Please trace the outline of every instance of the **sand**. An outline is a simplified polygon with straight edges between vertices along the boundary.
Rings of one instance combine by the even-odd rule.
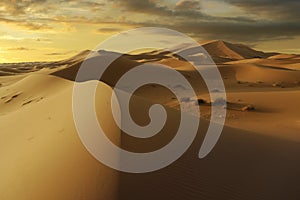
[[[0,119],[1,123],[1,142],[0,146],[1,161],[0,172],[1,180],[0,195],[1,199],[115,199],[118,194],[117,189],[118,177],[116,172],[104,166],[94,159],[87,151],[81,143],[76,131],[73,120],[71,111],[72,101],[71,97],[73,84],[69,81],[56,77],[45,75],[30,75],[8,87],[1,88],[1,96],[10,96],[16,94],[20,94],[7,103],[3,103],[3,98],[1,102],[1,114]],[[110,129],[112,135],[114,131]]]
[[[220,139],[211,153],[204,159],[198,159],[198,153],[208,126],[210,114],[209,96],[205,84],[189,64],[168,53],[162,52],[152,52],[139,55],[125,55],[112,64],[113,70],[108,71],[101,80],[95,80],[98,84],[96,96],[96,108],[99,121],[106,131],[108,137],[117,145],[125,149],[137,152],[147,152],[162,147],[172,139],[178,127],[179,119],[178,103],[173,94],[162,87],[155,85],[144,86],[135,93],[131,101],[131,114],[137,123],[143,125],[149,124],[148,109],[154,103],[164,104],[169,117],[165,126],[157,136],[144,140],[131,137],[120,130],[113,120],[109,105],[112,88],[123,73],[142,63],[153,61],[156,63],[169,65],[184,75],[192,84],[199,98],[209,102],[200,106],[201,114],[200,129],[193,144],[183,156],[171,165],[158,171],[144,174],[134,174],[118,172],[98,162],[86,149],[81,142],[75,127],[72,114],[72,92],[74,80],[81,63],[90,51],[85,51],[69,59],[51,63],[29,63],[0,65],[0,156],[1,160],[0,171],[0,199],[10,200],[21,199],[77,200],[152,199],[266,199],[298,199],[300,195],[298,183],[300,163],[298,156],[300,152],[299,138],[300,122],[300,108],[297,104],[300,100],[300,83],[299,56],[275,53],[267,53],[255,50],[240,44],[233,44],[222,41],[210,41],[203,45],[217,62],[225,84],[228,98],[227,115],[225,126]],[[95,52],[93,59],[104,59],[110,52]],[[255,109],[243,111],[246,105],[252,105]],[[191,100],[191,106],[195,103]],[[102,101],[97,101],[100,97]]]

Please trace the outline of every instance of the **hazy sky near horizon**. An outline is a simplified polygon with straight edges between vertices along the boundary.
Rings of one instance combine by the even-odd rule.
[[[102,41],[116,33],[134,28],[154,26],[169,28],[182,32],[198,40],[208,40],[219,39],[234,42],[244,43],[255,48],[267,51],[277,51],[291,53],[300,53],[300,0],[159,0],[50,0],[0,0],[0,62],[12,62],[54,60],[63,59],[86,49],[92,49]]]

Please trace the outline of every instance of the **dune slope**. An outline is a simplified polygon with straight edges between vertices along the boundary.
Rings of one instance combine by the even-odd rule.
[[[1,180],[1,198],[6,199],[99,199],[222,199],[283,199],[288,192],[290,199],[296,199],[300,195],[297,184],[299,173],[300,162],[296,155],[300,152],[299,143],[243,130],[226,127],[216,147],[208,157],[200,160],[197,156],[208,124],[205,120],[201,122],[201,127],[195,141],[189,150],[178,160],[170,166],[159,171],[145,174],[137,174],[119,173],[102,165],[89,154],[79,140],[72,120],[71,103],[72,82],[46,75],[32,75],[4,89],[16,89],[23,90],[22,94],[35,95],[34,90],[29,84],[36,85],[49,81],[53,84],[47,92],[48,96],[37,102],[33,102],[14,110],[8,110],[0,116],[1,136],[0,150],[2,161],[6,164],[0,166]],[[161,147],[165,143],[169,141],[176,132],[174,121],[178,120],[179,112],[173,109],[167,109],[170,121],[161,133],[148,141],[141,143],[141,140],[129,137],[123,132],[120,140],[114,136],[115,142],[119,141],[122,148],[140,152]],[[138,123],[142,124],[148,121],[147,115],[143,114],[152,103],[138,97],[134,102],[132,112]],[[104,114],[109,134],[119,135],[118,128],[114,128],[115,124],[106,119],[111,119],[109,107],[98,105],[98,112]],[[99,98],[108,97],[111,90],[106,85],[99,83]],[[16,107],[21,106],[16,102],[22,102],[21,95],[11,101]]]
[[[32,75],[21,80],[10,86],[1,88],[0,92],[1,96],[11,95],[11,92],[22,92],[9,102],[3,104],[3,99],[1,100],[1,108],[0,121],[0,155],[1,159],[0,172],[1,181],[0,184],[0,199],[6,199],[10,200],[17,199],[31,200],[32,199],[67,200],[86,199],[90,200],[109,199],[117,199],[118,195],[118,173],[100,163],[91,156],[81,143],[74,125],[72,114],[72,90],[73,86],[72,82],[59,78],[47,75]],[[110,130],[110,134],[116,134],[116,142],[119,135],[119,130],[110,122],[109,113],[106,106],[98,105],[102,112],[106,113],[106,125]],[[98,87],[102,93],[110,94],[110,89],[103,84]]]

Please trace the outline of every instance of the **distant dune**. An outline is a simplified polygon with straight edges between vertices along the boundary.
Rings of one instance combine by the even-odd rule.
[[[217,58],[226,60],[227,59],[229,60],[227,61],[234,60],[239,60],[255,58],[266,58],[270,56],[276,55],[276,53],[267,53],[260,51],[255,50],[245,45],[241,44],[234,44],[227,42],[219,40],[214,41],[206,42],[203,46],[207,51],[213,58],[217,59]]]

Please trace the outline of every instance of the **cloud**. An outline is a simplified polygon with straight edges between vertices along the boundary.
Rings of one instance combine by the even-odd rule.
[[[20,16],[25,14],[40,13],[46,13],[61,7],[61,6],[67,4],[69,8],[70,7],[75,7],[79,9],[89,9],[94,10],[101,7],[105,6],[105,3],[100,1],[94,2],[96,1],[80,0],[50,0],[52,1],[46,0],[1,0],[0,2],[0,6],[3,10],[5,13],[16,16]]]
[[[16,19],[10,19],[6,17],[0,16],[0,22],[14,25],[22,27],[28,30],[36,31],[39,30],[47,30],[54,29],[46,23],[36,22],[31,22],[28,20],[23,20],[22,18]]]
[[[53,22],[59,23],[64,21],[72,23],[72,21],[77,22],[87,22],[91,19],[87,19],[91,16],[91,13],[97,12],[101,10],[101,8],[105,6],[105,3],[99,0],[97,1],[81,0],[51,0],[53,1],[45,0],[0,0],[0,22],[18,26],[26,29],[32,31],[49,30],[53,29]],[[63,20],[55,20],[56,17],[59,16],[66,18]]]
[[[142,21],[137,22],[132,20],[127,20],[126,23],[139,27],[150,26],[158,26],[173,29],[190,35],[196,38],[213,39],[221,39],[226,40],[248,42],[253,43],[261,41],[280,40],[290,39],[300,35],[300,23],[298,22],[299,18],[294,18],[292,17],[287,19],[275,20],[269,17],[261,18],[262,16],[253,17],[241,16],[227,16],[223,17],[211,16],[203,13],[200,5],[201,1],[187,0],[181,0],[177,2],[173,8],[159,6],[158,1],[152,1],[126,0],[121,4],[128,10],[139,12],[145,12],[147,4],[149,15],[155,16],[155,13],[159,11],[161,17],[157,20],[146,18]],[[269,5],[268,11],[271,13],[274,12],[294,11],[296,5],[300,4],[300,1],[292,0],[283,1],[279,0],[251,0],[247,1],[237,0],[224,0],[236,6],[245,7],[248,11],[252,10],[263,10]],[[298,11],[295,13],[289,15],[300,15]],[[273,12],[271,8],[277,8]],[[166,13],[172,13],[171,15],[167,15]]]
[[[99,2],[83,1],[78,1],[78,0],[74,2],[78,2],[77,3],[80,8],[84,8],[89,9],[93,11],[98,11],[103,8],[106,4],[103,2]]]
[[[293,21],[299,21],[300,14],[299,10],[300,6],[300,1],[298,0],[246,0],[248,1],[242,0],[223,0],[226,2],[231,4],[242,8],[250,13],[255,14],[259,16],[264,15],[262,16],[267,16],[278,19],[283,19]]]
[[[198,9],[200,8],[200,1],[190,0],[181,0],[177,2],[175,6],[175,9],[183,10]]]
[[[109,27],[105,27],[103,28],[99,28],[97,31],[101,33],[113,33],[122,31],[122,29],[118,28]]]
[[[219,39],[239,41],[252,42],[283,39],[289,39],[300,35],[300,24],[291,22],[292,23],[278,22],[258,22],[246,23],[224,22],[193,22],[178,24],[177,26],[179,30],[193,34],[197,37],[200,37],[210,39]]]
[[[114,0],[115,3],[120,6],[124,8],[125,10],[133,12],[146,13],[150,14],[163,15],[171,15],[173,14],[171,10],[165,6],[159,6],[155,1],[151,0]]]
[[[37,5],[43,4],[47,2],[47,0],[2,0],[0,3],[0,7],[2,7],[6,13],[12,14],[15,15],[21,15],[26,13],[26,12],[30,10],[29,7],[33,7]]]
[[[139,13],[148,14],[153,16],[172,17],[178,18],[179,17],[196,17],[201,18],[206,17],[201,13],[200,8],[200,2],[195,0],[182,0],[176,3],[174,8],[166,6],[159,3],[163,1],[149,0],[114,0],[115,3],[126,11],[132,12],[135,13]],[[169,20],[168,23],[170,22]]]
[[[59,56],[68,55],[68,54],[76,52],[77,51],[68,51],[64,52],[58,52],[48,53],[44,55],[51,56]]]
[[[172,29],[188,34],[193,37],[197,39],[203,38],[206,39],[218,39],[241,42],[246,42],[253,43],[261,41],[281,40],[290,39],[296,37],[300,35],[300,24],[296,22],[279,22],[281,21],[274,22],[270,21],[266,22],[246,20],[241,20],[238,18],[213,18],[210,20],[191,20],[187,21],[183,20],[178,20],[172,24],[166,24],[162,21],[161,23],[153,23],[149,22],[137,23],[131,22],[138,27],[145,27],[143,26],[153,27],[158,26]]]

